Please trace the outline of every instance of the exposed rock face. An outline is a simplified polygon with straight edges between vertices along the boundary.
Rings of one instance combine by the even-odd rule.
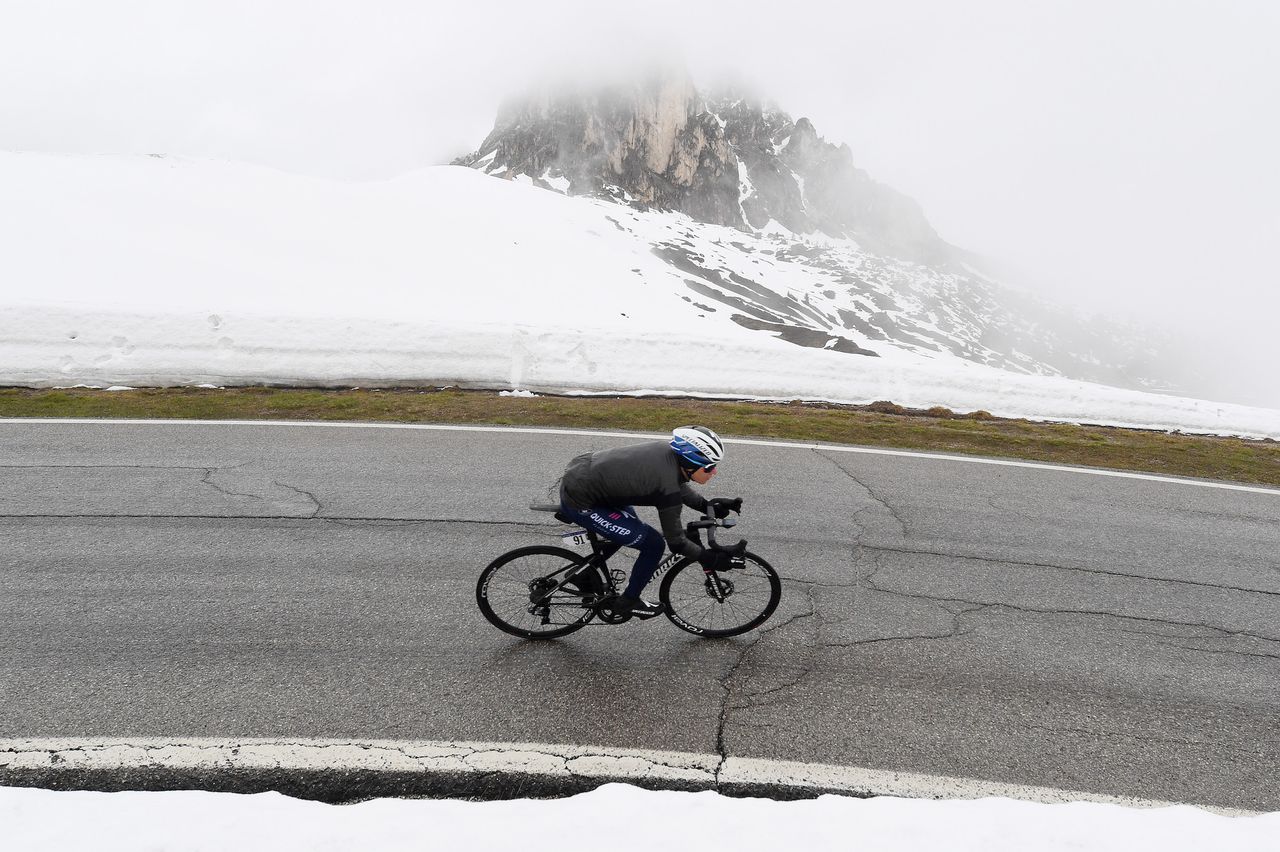
[[[642,206],[683,212],[698,220],[748,230],[766,229],[771,220],[798,234],[820,233],[857,240],[876,252],[928,264],[945,264],[958,254],[938,236],[914,201],[875,181],[854,166],[850,148],[824,142],[806,117],[794,122],[785,112],[749,98],[722,96],[709,100],[701,96],[686,73],[667,71],[630,85],[569,94],[540,93],[504,105],[493,130],[476,152],[455,162],[507,178],[526,176],[540,185],[575,195],[601,195]]]
[[[648,206],[685,212],[698,220],[742,227],[737,164],[720,122],[710,113],[687,75],[671,74],[651,77],[631,87],[607,89],[587,94],[553,96],[545,93],[503,106],[493,130],[476,153],[457,162],[508,178],[524,175],[549,186],[566,179],[569,195],[602,194]]]
[[[929,264],[944,263],[951,255],[950,248],[930,225],[916,202],[889,187],[874,181],[863,171],[854,166],[851,152],[847,145],[835,146],[820,139],[808,119],[800,118],[779,156],[781,161],[804,180],[805,207],[816,228],[828,234],[859,238],[872,250]]]
[[[722,97],[713,104],[713,108],[725,121],[725,130],[741,164],[741,202],[745,218],[754,229],[764,229],[771,219],[798,234],[811,233],[815,228],[806,210],[802,191],[796,175],[777,155],[792,134],[793,125],[788,115],[775,109],[766,109],[761,103],[742,98]]]

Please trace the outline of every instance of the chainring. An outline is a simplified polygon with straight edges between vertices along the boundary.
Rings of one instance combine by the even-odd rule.
[[[615,625],[624,623],[630,620],[633,615],[629,612],[618,612],[608,605],[607,598],[593,606],[597,617],[601,621],[605,623]]]

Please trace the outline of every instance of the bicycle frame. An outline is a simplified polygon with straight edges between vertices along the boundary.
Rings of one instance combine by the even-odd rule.
[[[592,552],[567,566],[547,575],[547,579],[554,578],[561,574],[566,575],[557,581],[556,585],[535,601],[531,602],[533,606],[552,605],[550,598],[578,573],[581,568],[595,564],[601,569],[610,587],[610,592],[616,594],[618,590],[612,574],[608,568],[607,561],[625,545],[611,541],[603,541],[594,530],[583,528],[592,546]],[[734,525],[734,521],[719,521],[707,514],[700,519],[687,525],[687,531],[696,542],[702,544],[697,532],[706,528],[710,547],[714,549],[727,549],[717,543],[714,532],[717,527],[728,528]],[[667,571],[684,558],[680,553],[670,553],[660,561],[649,582],[659,581]],[[740,542],[738,547],[745,547],[745,542]]]
[[[533,606],[546,605],[553,605],[550,598],[585,567],[594,565],[600,568],[610,586],[611,591],[616,593],[612,576],[606,561],[624,547],[621,543],[609,541],[603,543],[595,531],[587,529],[585,531],[592,546],[592,552],[583,556],[574,562],[548,575],[545,579],[551,579],[563,574],[554,587],[536,600],[531,602]]]

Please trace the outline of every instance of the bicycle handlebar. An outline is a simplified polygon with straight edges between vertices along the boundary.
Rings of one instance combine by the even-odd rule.
[[[709,500],[706,510],[700,520],[694,521],[687,524],[686,531],[690,538],[700,542],[697,530],[706,529],[710,549],[733,553],[736,556],[741,556],[745,550],[747,542],[743,539],[733,545],[728,546],[720,545],[715,539],[715,528],[730,528],[736,525],[737,520],[733,518],[717,519],[714,515],[714,510],[717,500]]]

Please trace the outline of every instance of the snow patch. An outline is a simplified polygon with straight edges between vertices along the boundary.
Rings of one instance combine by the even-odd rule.
[[[569,194],[570,180],[562,174],[554,176],[550,176],[550,169],[543,174],[541,180],[554,190],[565,195]]]
[[[739,204],[740,204],[755,193],[755,188],[749,177],[748,169],[742,159],[738,158],[737,163],[739,178],[739,185],[740,189],[739,198]]]

